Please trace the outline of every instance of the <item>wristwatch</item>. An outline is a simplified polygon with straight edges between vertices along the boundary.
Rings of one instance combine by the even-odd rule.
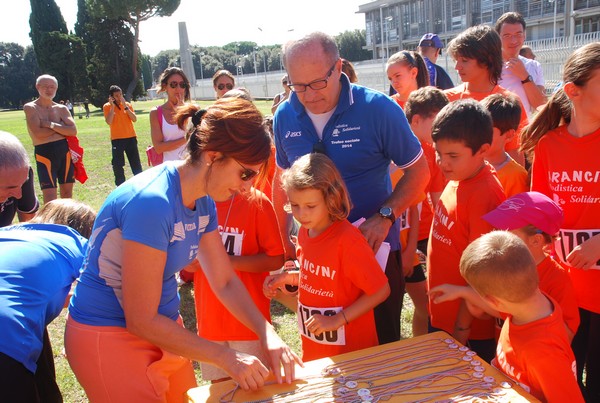
[[[390,207],[383,207],[379,210],[379,214],[381,217],[389,219],[392,223],[393,224],[395,223],[396,219],[392,208]]]
[[[533,80],[532,76],[530,75],[528,75],[526,79],[521,81],[522,84],[529,83],[527,82],[532,82]]]

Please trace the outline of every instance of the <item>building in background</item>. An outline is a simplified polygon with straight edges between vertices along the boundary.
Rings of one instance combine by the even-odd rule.
[[[445,43],[470,26],[481,24],[494,25],[496,20],[505,12],[516,11],[523,15],[527,23],[527,41],[548,40],[558,40],[575,35],[600,31],[600,0],[376,0],[359,6],[358,13],[365,13],[366,48],[372,51],[374,59],[385,58],[402,49],[415,49],[422,35],[429,32],[437,33]]]

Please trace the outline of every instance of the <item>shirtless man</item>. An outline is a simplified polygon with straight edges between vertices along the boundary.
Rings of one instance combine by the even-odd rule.
[[[74,180],[74,168],[72,163],[66,136],[74,136],[78,133],[74,121],[66,106],[53,102],[59,85],[56,78],[50,75],[40,75],[36,81],[36,88],[39,94],[39,98],[24,105],[28,131],[32,139],[34,147],[38,177],[43,196],[44,204],[57,198],[57,181],[60,188],[60,198],[71,198]]]

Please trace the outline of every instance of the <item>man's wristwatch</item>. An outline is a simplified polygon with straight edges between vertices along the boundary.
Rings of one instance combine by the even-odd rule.
[[[532,76],[530,75],[528,75],[526,79],[521,81],[522,84],[529,83],[527,82],[532,82],[533,80]]]
[[[392,225],[395,223],[396,219],[392,208],[390,207],[383,207],[379,210],[379,214],[381,217],[389,219],[392,223]]]

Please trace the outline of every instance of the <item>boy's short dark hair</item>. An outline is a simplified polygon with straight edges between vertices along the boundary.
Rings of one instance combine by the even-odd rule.
[[[502,48],[501,39],[498,33],[493,29],[486,25],[478,25],[469,28],[461,33],[448,44],[448,54],[454,59],[461,57],[469,59],[475,59],[479,65],[484,66],[488,70],[490,82],[494,85],[498,83],[502,73]]]
[[[404,106],[404,111],[408,121],[412,124],[412,119],[414,115],[419,115],[425,118],[428,118],[438,113],[449,102],[447,97],[442,90],[431,86],[426,86],[411,92]]]
[[[495,27],[496,32],[499,33],[503,24],[521,24],[525,32],[526,26],[526,21],[520,13],[516,12],[507,12],[502,15],[496,22]]]
[[[467,246],[461,257],[460,264],[460,273],[474,290],[483,296],[492,296],[516,303],[524,301],[531,297],[539,285],[539,279],[535,262],[527,246],[518,236],[507,231],[493,231],[480,237]]]
[[[500,130],[502,135],[510,130],[517,130],[520,123],[521,115],[521,107],[519,101],[515,95],[506,95],[497,93],[488,96],[481,101],[482,106],[490,112],[494,127]]]
[[[432,131],[432,139],[435,143],[440,140],[446,140],[454,142],[461,142],[472,150],[473,155],[481,148],[483,144],[491,144],[493,137],[493,128],[491,115],[480,103],[472,99],[464,99],[452,102],[445,106],[438,114],[433,122]]]
[[[119,86],[115,85],[111,85],[109,89],[109,95],[112,96],[116,92],[122,92],[122,90]]]

